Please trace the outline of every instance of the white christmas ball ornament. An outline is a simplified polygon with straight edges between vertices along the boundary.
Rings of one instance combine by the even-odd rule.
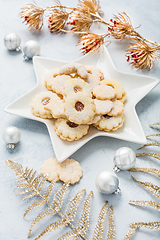
[[[13,149],[15,144],[19,142],[20,140],[21,135],[19,129],[15,127],[11,126],[9,127],[7,127],[4,131],[2,135],[2,137],[5,143],[8,144],[8,148],[12,148]]]
[[[8,33],[10,34],[5,35],[4,40],[4,44],[7,48],[9,50],[14,50],[18,51],[21,50],[20,43],[21,43],[21,39],[20,38],[17,34],[13,33]]]
[[[121,170],[127,170],[131,168],[135,165],[136,160],[136,156],[133,150],[127,147],[122,147],[118,149],[117,149],[116,153],[115,151],[114,160],[115,168],[117,168]]]
[[[120,189],[119,188],[119,180],[116,174],[112,171],[103,171],[99,173],[96,178],[95,183],[97,188],[101,193],[106,194],[118,193]]]
[[[28,60],[33,58],[33,56],[38,56],[40,53],[40,46],[38,42],[33,40],[28,40],[30,41],[27,41],[23,47],[23,54],[24,54],[23,56],[25,60]]]

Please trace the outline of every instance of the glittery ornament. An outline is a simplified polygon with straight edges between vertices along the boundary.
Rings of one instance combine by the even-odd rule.
[[[105,194],[118,193],[120,191],[119,186],[119,180],[117,176],[114,172],[110,171],[103,171],[99,173],[96,178],[95,183],[97,188],[100,192]]]
[[[116,171],[121,170],[127,170],[131,168],[135,165],[136,160],[136,156],[133,150],[127,147],[123,147],[118,149],[117,150],[114,155],[114,159],[113,161],[115,166],[114,170]]]
[[[3,133],[2,136],[2,137],[4,141],[4,142],[8,144],[8,148],[13,149],[14,149],[16,142],[17,144],[20,140],[21,135],[19,129],[15,127],[11,126],[7,128],[6,128]]]
[[[4,44],[8,50],[13,50],[20,51],[21,49],[20,45],[21,41],[20,37],[16,34],[14,33],[10,33],[6,35],[5,34],[4,40]]]
[[[36,56],[40,54],[40,46],[38,42],[33,40],[28,40],[30,41],[27,41],[23,47],[23,54],[24,60],[28,60],[33,58],[33,56]]]

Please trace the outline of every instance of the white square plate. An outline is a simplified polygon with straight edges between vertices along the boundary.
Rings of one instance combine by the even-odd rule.
[[[124,73],[117,70],[114,66],[111,59],[106,47],[102,47],[98,53],[89,53],[76,61],[76,62],[87,65],[93,65],[99,68],[103,71],[105,78],[112,78],[120,82],[124,88],[127,93],[127,101],[125,104],[124,116],[125,118],[124,126],[120,129],[114,132],[107,132],[99,131],[95,128],[91,127],[88,134],[81,139],[77,141],[70,142],[60,139],[56,134],[53,128],[54,124],[54,120],[42,119],[37,117],[32,114],[30,107],[30,103],[34,96],[42,91],[47,91],[44,85],[44,77],[47,71],[55,68],[59,68],[67,62],[59,61],[55,60],[37,56],[33,58],[33,63],[37,79],[37,84],[34,89],[29,92],[15,101],[5,108],[5,111],[16,115],[38,121],[45,123],[48,129],[51,139],[57,160],[61,162],[70,156],[81,147],[90,140],[98,136],[106,136],[115,138],[127,141],[145,144],[146,140],[143,130],[138,117],[136,113],[135,108],[136,104],[145,96],[159,83],[158,79],[141,75],[131,74]]]

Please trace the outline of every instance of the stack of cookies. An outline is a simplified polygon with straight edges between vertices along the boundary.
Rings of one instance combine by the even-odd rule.
[[[114,131],[123,126],[124,120],[123,112],[124,110],[124,103],[127,99],[125,90],[119,82],[113,79],[105,79],[101,69],[94,66],[90,66],[88,65],[84,66],[81,64],[75,63],[71,63],[65,65],[59,69],[50,70],[45,76],[44,83],[48,91],[42,92],[35,96],[31,103],[31,110],[35,116],[43,118],[56,119],[54,127],[55,132],[61,139],[71,141],[78,140],[88,133],[89,127],[91,124],[99,130],[110,131]]]

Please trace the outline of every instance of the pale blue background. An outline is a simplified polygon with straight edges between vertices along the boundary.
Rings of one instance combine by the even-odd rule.
[[[18,15],[25,3],[32,3],[25,0],[0,0],[0,14],[1,18],[0,25],[0,99],[0,117],[1,121],[0,130],[0,136],[1,136],[4,129],[9,126],[15,126],[19,128],[21,132],[21,141],[16,147],[13,153],[8,152],[5,144],[0,137],[0,200],[0,240],[23,240],[27,239],[27,233],[32,219],[39,213],[40,209],[30,214],[23,220],[23,213],[32,200],[21,201],[21,197],[14,197],[19,191],[15,188],[14,179],[15,175],[13,171],[8,168],[5,163],[5,159],[11,159],[40,172],[40,167],[45,160],[51,157],[55,157],[48,132],[46,126],[41,123],[5,113],[4,108],[18,98],[32,89],[36,83],[36,79],[33,67],[32,61],[26,62],[22,60],[22,53],[9,51],[4,47],[3,40],[5,34],[12,32],[17,33],[21,38],[21,47],[27,41],[33,39],[38,41],[41,46],[41,56],[66,61],[73,61],[82,56],[81,53],[76,45],[78,41],[77,37],[71,34],[50,34],[47,27],[47,21],[45,21],[44,30],[37,34],[29,31]],[[97,190],[95,186],[95,178],[98,173],[103,170],[112,170],[113,164],[112,160],[116,149],[123,146],[128,146],[138,153],[137,149],[141,145],[105,137],[99,137],[89,142],[74,154],[71,157],[79,161],[83,169],[83,177],[77,186],[71,187],[67,194],[64,209],[67,205],[68,199],[70,199],[81,189],[86,188],[88,194],[92,189],[94,193],[91,207],[90,224],[90,231],[88,231],[88,239],[91,239],[100,209],[105,200],[109,200],[109,205],[113,205],[114,211],[116,230],[116,240],[122,240],[130,229],[129,223],[141,221],[156,221],[160,220],[160,213],[151,207],[145,208],[135,207],[128,204],[129,200],[156,200],[153,196],[143,189],[138,186],[131,178],[131,172],[121,172],[117,174],[120,180],[120,187],[123,192],[119,195],[101,195]],[[123,0],[119,1],[113,0],[101,0],[101,5],[104,12],[104,17],[108,22],[114,14],[125,11],[131,18],[134,27],[141,26],[138,30],[140,34],[146,38],[160,43],[160,0]],[[149,128],[149,124],[159,121],[160,113],[160,84],[154,89],[135,107],[146,135],[159,132],[158,130]],[[131,69],[124,56],[129,42],[127,41],[120,42],[116,40],[111,40],[108,50],[117,69],[129,73],[143,74],[149,76],[160,78],[160,63],[156,64],[154,68],[150,71],[138,71]],[[132,238],[134,240],[156,240],[160,239],[160,232],[142,229],[136,232]],[[136,167],[153,167],[160,168],[160,161],[149,158],[137,158]],[[132,173],[139,180],[150,181],[160,186],[158,177],[149,174],[139,173]],[[30,238],[31,240],[35,238],[47,224],[51,223],[53,217],[49,217],[40,222],[34,230]],[[51,233],[42,239],[47,240],[56,239],[68,229],[62,229]],[[51,5],[52,1],[36,0],[37,4],[42,7]],[[64,0],[60,3],[74,7],[78,1],[72,0]],[[160,152],[157,147],[151,147],[144,150],[150,152]],[[103,239],[107,239],[107,221],[106,219]],[[94,31],[102,32],[106,32],[106,27],[103,25],[99,31],[95,26]],[[62,185],[57,184],[56,189]],[[80,216],[80,210],[77,215]]]

